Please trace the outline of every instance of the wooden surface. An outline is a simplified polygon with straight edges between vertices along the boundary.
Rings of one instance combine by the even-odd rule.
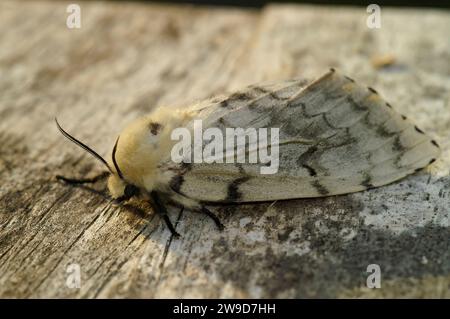
[[[335,8],[304,6],[269,6],[259,11],[235,9],[155,5],[139,3],[81,2],[82,29],[67,29],[66,24],[66,2],[38,2],[0,1],[0,211],[0,297],[9,297],[320,297],[450,297],[449,209],[450,205],[450,40],[450,13],[430,10],[382,9],[382,29],[367,29],[365,8]],[[209,219],[187,211],[171,210],[170,214],[183,238],[175,240],[150,207],[131,202],[143,211],[122,209],[105,197],[104,183],[93,190],[69,187],[54,180],[55,174],[90,176],[103,169],[96,161],[63,138],[56,130],[53,120],[55,114],[65,128],[104,155],[108,155],[119,132],[130,121],[148,112],[155,106],[184,104],[251,83],[302,76],[314,79],[331,66],[376,89],[398,110],[412,119],[439,142],[443,150],[442,157],[431,167],[390,186],[351,195],[240,206],[212,207],[228,227],[219,233]],[[367,267],[371,263],[381,267],[381,289],[366,288]],[[67,266],[78,263],[81,271],[80,289],[67,287]],[[396,57],[394,64],[386,68],[375,68],[371,61],[384,55]]]

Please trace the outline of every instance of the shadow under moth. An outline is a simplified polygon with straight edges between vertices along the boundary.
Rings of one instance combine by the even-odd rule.
[[[108,171],[92,178],[74,179],[58,176],[57,178],[71,184],[94,183],[109,176],[108,185],[111,196],[119,202],[136,197],[150,202],[155,211],[162,216],[173,235],[179,236],[167,215],[166,204],[173,204],[206,214],[223,230],[223,225],[213,212],[204,206],[210,203],[235,203],[268,201],[327,196],[357,192],[391,183],[417,171],[434,162],[440,153],[439,145],[405,117],[398,113],[371,88],[362,85],[332,69],[320,78],[308,84],[303,80],[292,80],[270,85],[253,85],[235,93],[206,100],[185,108],[159,107],[147,116],[138,119],[123,130],[113,147],[111,160],[106,160],[90,148],[67,133],[56,123],[63,135],[98,159],[107,167]],[[193,130],[193,122],[201,118],[204,128],[214,127],[224,131],[228,128],[279,128],[278,148],[279,152],[278,171],[274,174],[261,174],[259,167],[265,163],[244,163],[227,161],[228,152],[224,152],[221,161],[210,161],[206,158],[200,163],[174,162],[171,153],[176,142],[171,136],[174,129],[184,127]],[[258,151],[259,143],[248,147],[246,156]],[[210,142],[203,140],[202,148]]]

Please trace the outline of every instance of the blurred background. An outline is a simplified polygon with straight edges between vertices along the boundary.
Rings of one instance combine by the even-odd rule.
[[[421,0],[388,0],[376,1],[348,0],[337,0],[333,1],[325,0],[291,0],[281,1],[275,0],[271,1],[259,0],[246,0],[242,1],[236,0],[185,0],[167,1],[161,0],[155,2],[166,3],[186,3],[208,5],[246,6],[249,7],[261,7],[269,3],[290,3],[294,4],[341,5],[366,6],[373,3],[383,6],[395,6],[418,7],[431,7],[450,8],[450,1],[434,0],[427,1]],[[125,1],[123,0],[111,0],[114,1]],[[141,2],[150,2],[145,0],[144,0]]]

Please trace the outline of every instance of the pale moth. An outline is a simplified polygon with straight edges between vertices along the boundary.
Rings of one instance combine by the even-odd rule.
[[[107,161],[87,146],[71,136],[57,124],[59,129],[65,136],[97,158],[107,167],[108,171],[93,178],[83,179],[57,178],[71,184],[93,183],[109,176],[108,187],[112,197],[120,202],[136,197],[150,202],[157,213],[161,214],[173,235],[179,236],[167,215],[166,204],[173,204],[206,214],[222,229],[222,223],[205,205],[209,203],[235,203],[268,201],[327,196],[357,192],[391,183],[417,171],[434,162],[440,153],[438,144],[405,117],[398,113],[371,88],[362,85],[332,69],[320,78],[308,84],[303,80],[292,80],[274,85],[252,85],[236,93],[207,100],[189,107],[176,109],[159,107],[150,114],[137,120],[122,131],[113,148],[111,161]],[[279,127],[279,168],[276,174],[262,175],[259,169],[262,163],[175,163],[171,158],[171,149],[177,141],[171,139],[171,132],[178,127],[192,128],[194,119],[202,119],[204,127],[233,128],[244,128]]]

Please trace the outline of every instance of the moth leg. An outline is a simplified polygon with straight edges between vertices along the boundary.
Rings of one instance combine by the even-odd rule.
[[[171,232],[174,237],[179,238],[180,234],[176,232],[175,228],[169,218],[168,215],[167,211],[165,207],[162,203],[158,194],[154,191],[153,190],[150,194],[155,210],[158,215],[162,216],[167,226]]]
[[[224,230],[225,227],[224,226],[218,217],[212,212],[206,208],[207,207],[202,206],[199,212],[203,213],[210,217],[214,222],[220,231]]]
[[[68,178],[60,175],[56,175],[56,179],[59,180],[63,181],[68,184],[79,184],[96,183],[96,182],[101,180],[104,179],[109,176],[110,172],[109,172],[106,171],[101,173],[96,176],[91,178],[79,179]]]

